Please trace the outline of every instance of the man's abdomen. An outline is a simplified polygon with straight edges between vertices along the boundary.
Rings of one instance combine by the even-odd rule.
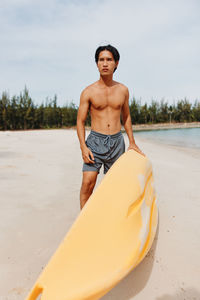
[[[91,129],[97,132],[105,134],[114,134],[120,131],[121,130],[120,111],[121,110],[115,110],[107,108],[102,111],[103,110],[100,111],[95,109],[91,110]]]

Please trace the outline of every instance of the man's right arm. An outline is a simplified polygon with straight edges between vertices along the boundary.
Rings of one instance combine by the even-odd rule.
[[[86,88],[81,94],[80,99],[80,103],[78,111],[77,120],[77,134],[79,139],[81,151],[82,151],[82,156],[85,163],[94,163],[94,157],[92,153],[85,143],[85,120],[86,120],[90,102],[89,97],[88,89]]]

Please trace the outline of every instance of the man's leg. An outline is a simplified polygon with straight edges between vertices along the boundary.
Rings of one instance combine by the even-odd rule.
[[[99,172],[93,171],[87,171],[83,172],[82,184],[80,192],[80,208],[82,209],[85,204],[92,193],[95,185],[98,173]]]

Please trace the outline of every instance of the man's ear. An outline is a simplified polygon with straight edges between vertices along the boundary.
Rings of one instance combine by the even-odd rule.
[[[116,64],[116,69],[118,67],[119,61],[117,61]]]

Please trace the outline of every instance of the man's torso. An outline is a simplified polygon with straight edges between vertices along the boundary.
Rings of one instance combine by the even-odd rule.
[[[115,134],[121,130],[121,124],[120,117],[121,111],[125,101],[126,95],[126,90],[127,88],[123,85],[119,83],[114,81],[112,86],[107,87],[101,86],[97,81],[88,87],[90,100],[91,130],[105,134]]]

